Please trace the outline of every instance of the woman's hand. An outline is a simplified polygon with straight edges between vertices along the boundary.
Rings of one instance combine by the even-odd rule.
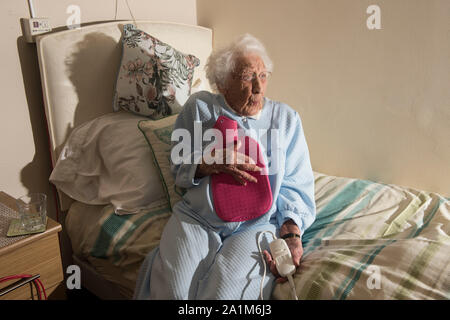
[[[303,254],[303,248],[301,238],[295,237],[285,239],[286,242],[290,250],[292,257],[294,265],[298,268]],[[271,255],[266,249],[263,253],[265,255],[266,261],[269,266],[270,271],[275,275],[277,283],[282,283],[288,280],[280,276],[276,268],[276,264]],[[280,230],[280,235],[282,236],[288,233],[295,233],[301,235],[300,230],[296,224],[291,220],[289,220],[283,224]]]
[[[222,159],[221,163],[214,163],[208,164],[203,158],[202,161],[197,167],[195,178],[201,178],[209,175],[221,173],[226,173],[232,175],[235,180],[244,186],[248,182],[252,182],[256,183],[258,180],[246,171],[254,171],[258,172],[262,170],[251,158],[244,154],[238,152],[236,150],[240,148],[241,142],[237,140],[232,147],[213,151],[212,152],[211,156],[215,158],[216,157]],[[207,162],[213,162],[211,160]]]

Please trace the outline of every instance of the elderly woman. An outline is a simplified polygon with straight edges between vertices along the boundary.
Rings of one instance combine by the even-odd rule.
[[[308,150],[299,115],[288,105],[268,99],[265,95],[272,64],[262,44],[251,35],[244,35],[228,46],[211,54],[206,67],[207,79],[218,93],[214,94],[204,91],[191,95],[177,119],[175,129],[186,129],[194,136],[195,123],[201,123],[203,132],[216,126],[219,119],[231,119],[244,134],[252,132],[276,132],[277,138],[265,143],[253,134],[263,158],[260,164],[236,145],[240,143],[233,140],[233,147],[224,150],[230,151],[227,161],[207,161],[205,155],[196,160],[171,165],[176,184],[186,190],[182,200],[174,206],[173,213],[163,232],[159,248],[150,253],[142,266],[134,298],[144,299],[259,299],[261,286],[264,300],[270,298],[275,279],[279,282],[287,281],[278,275],[272,255],[264,249],[264,255],[271,272],[262,284],[263,267],[259,252],[259,235],[266,230],[286,239],[295,265],[299,266],[303,251],[301,236],[315,219],[314,180]],[[214,188],[214,179],[227,174],[236,181],[234,188],[252,187],[252,184],[267,183],[269,189],[260,188],[263,198],[269,197],[270,208],[249,218],[244,216],[226,218],[217,212],[219,199],[227,207],[227,194],[219,194],[226,189]],[[266,170],[274,161],[274,154],[277,158],[275,169],[266,171],[267,179],[260,175],[263,166]],[[265,233],[263,245],[267,250],[272,237]],[[232,189],[243,190],[241,197],[245,197],[245,189]]]

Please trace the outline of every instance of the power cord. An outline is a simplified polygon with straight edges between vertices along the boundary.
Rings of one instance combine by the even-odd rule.
[[[32,281],[34,285],[37,292],[38,299],[42,301],[41,289],[45,300],[47,300],[47,297],[45,289],[40,279],[36,278],[32,280]],[[13,275],[0,278],[0,283],[16,279],[25,279],[32,278],[33,276],[29,274],[19,274],[17,275]],[[36,276],[39,277],[39,275]]]
[[[266,273],[266,264],[263,252],[262,251],[260,245],[261,240],[261,236],[266,233],[271,233],[274,239],[278,239],[272,231],[264,231],[260,233],[258,237],[258,247],[264,267],[264,271],[262,279],[260,285],[260,299],[263,300],[263,284],[265,279]]]
[[[263,285],[266,274],[266,264],[263,253],[260,246],[261,236],[265,233],[271,233],[274,239],[269,245],[271,253],[279,274],[283,277],[287,277],[292,291],[292,294],[295,300],[299,300],[296,294],[295,286],[292,275],[296,272],[296,268],[293,262],[291,253],[284,239],[278,239],[273,232],[269,231],[264,231],[258,235],[258,247],[264,267],[264,271],[260,286],[260,299],[263,300]]]

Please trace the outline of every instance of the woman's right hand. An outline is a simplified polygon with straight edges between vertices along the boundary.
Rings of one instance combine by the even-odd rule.
[[[201,178],[212,174],[225,173],[230,174],[236,181],[245,186],[247,182],[257,182],[256,178],[246,171],[260,172],[262,169],[256,165],[256,163],[248,156],[237,151],[241,145],[241,141],[235,141],[232,147],[217,150],[213,150],[211,154],[212,158],[218,158],[222,160],[221,163],[211,163],[211,160],[206,162],[202,158],[202,163],[198,164],[195,176],[195,178]]]

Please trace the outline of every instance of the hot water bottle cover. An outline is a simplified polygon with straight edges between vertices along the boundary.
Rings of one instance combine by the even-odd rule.
[[[237,122],[224,116],[220,116],[213,127],[221,131],[223,138],[223,146],[226,147],[226,132],[233,132],[233,141],[241,140],[241,146],[237,151],[248,156],[255,162],[258,167],[263,169],[259,172],[247,172],[258,180],[257,183],[249,182],[245,185],[242,185],[233,178],[230,174],[224,173],[215,174],[211,175],[212,192],[215,210],[218,216],[223,220],[229,222],[239,222],[254,219],[266,213],[270,208],[272,204],[272,194],[266,167],[259,144],[252,138],[248,136],[242,137],[238,137]]]

